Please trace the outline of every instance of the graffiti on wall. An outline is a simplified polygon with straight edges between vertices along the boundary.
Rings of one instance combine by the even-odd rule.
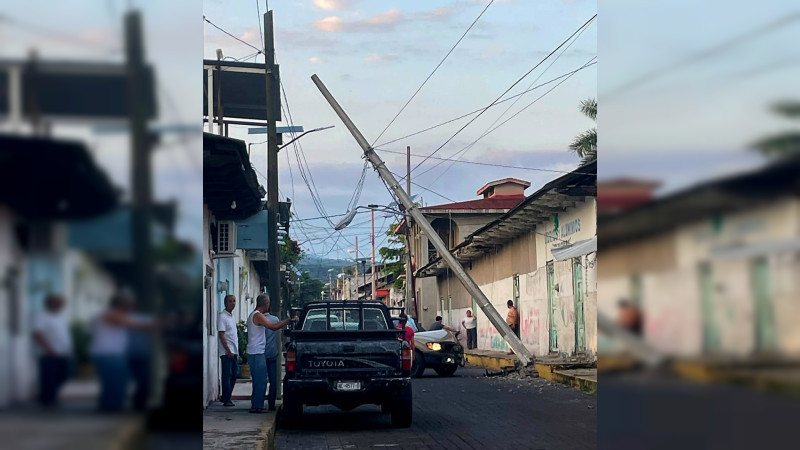
[[[488,325],[489,326],[479,327],[478,335],[479,341],[479,347],[487,348],[494,350],[504,350],[508,348],[504,340],[494,326]]]
[[[539,331],[541,328],[541,316],[539,307],[525,310],[522,320],[520,329],[524,344],[525,343],[533,346],[536,348],[539,344]]]

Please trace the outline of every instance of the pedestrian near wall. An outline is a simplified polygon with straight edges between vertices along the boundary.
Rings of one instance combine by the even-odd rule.
[[[467,345],[468,349],[477,349],[477,326],[476,317],[472,315],[472,311],[468,309],[466,312],[466,317],[462,321],[462,325],[465,329],[467,333]]]
[[[232,313],[236,305],[236,297],[233,295],[227,295],[224,300],[225,309],[218,314],[217,326],[219,343],[219,351],[221,366],[221,389],[222,387],[221,401],[225,406],[230,407],[235,406],[232,400],[232,394],[239,371],[238,360],[239,356],[238,341],[238,332],[235,320]]]
[[[506,320],[507,324],[518,338],[520,337],[519,324],[519,314],[517,309],[514,305],[513,300],[509,299],[507,302],[508,312]],[[513,352],[510,348],[508,354],[513,354]]]
[[[262,413],[266,411],[264,407],[268,376],[271,382],[270,395],[270,411],[275,409],[274,403],[277,390],[277,368],[274,361],[277,354],[272,358],[273,362],[268,362],[267,353],[267,339],[266,330],[278,331],[291,321],[287,318],[281,321],[275,322],[276,316],[270,316],[275,319],[268,319],[265,313],[269,312],[270,302],[268,294],[260,294],[256,300],[256,308],[248,317],[247,323],[248,337],[247,353],[252,377],[252,388],[250,413]],[[277,339],[272,338],[273,345],[277,348]]]
[[[39,367],[39,401],[44,406],[49,407],[57,404],[59,391],[68,378],[73,348],[72,341],[67,320],[63,313],[64,299],[58,295],[48,295],[45,300],[45,310],[33,315],[33,323],[34,339],[38,345],[39,351],[38,363]]]

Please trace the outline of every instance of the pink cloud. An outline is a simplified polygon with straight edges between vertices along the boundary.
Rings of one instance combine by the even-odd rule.
[[[346,0],[314,0],[314,4],[317,8],[328,11],[341,10],[346,9],[349,5],[350,2]]]
[[[398,22],[403,19],[403,12],[397,9],[392,9],[385,12],[376,15],[366,20],[365,23],[370,24],[393,24]]]
[[[331,16],[315,21],[313,24],[314,27],[322,31],[331,32],[340,32],[344,30],[345,25],[342,19],[335,16]]]

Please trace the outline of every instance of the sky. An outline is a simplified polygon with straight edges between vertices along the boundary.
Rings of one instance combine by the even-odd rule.
[[[488,110],[456,135],[474,116],[387,145],[382,144],[489,105],[533,67],[540,65],[505,95],[510,96],[573,71],[596,56],[597,23],[593,22],[542,64],[542,60],[596,13],[596,1],[536,1],[494,1],[466,36],[377,142],[377,149],[403,152],[411,146],[413,167],[452,137],[435,155],[448,159],[529,104],[527,109],[475,143],[463,155],[463,160],[514,166],[501,168],[429,160],[412,173],[412,192],[428,205],[475,199],[477,190],[487,182],[511,176],[532,182],[529,194],[545,183],[577,167],[578,158],[566,149],[571,139],[594,124],[577,110],[581,100],[596,96],[597,65],[585,68],[549,92],[561,79]],[[362,171],[361,150],[310,79],[316,73],[372,144],[489,2],[485,1],[415,1],[295,0],[268,2],[274,16],[275,49],[293,123],[309,129],[331,125],[335,128],[304,136],[297,150],[290,146],[280,152],[280,198],[293,198],[295,220],[346,213]],[[308,252],[320,256],[347,259],[358,235],[361,256],[368,251],[370,221],[368,213],[361,214],[340,234],[326,220],[296,220],[289,234]],[[265,2],[205,0],[203,13],[210,22],[256,47],[261,47],[260,15],[265,12]],[[207,24],[204,30],[204,58],[216,60],[216,49],[237,60],[256,51]],[[393,200],[375,172],[369,168],[358,205],[389,204]],[[252,146],[251,159],[265,185],[266,144]],[[378,151],[391,171],[405,174],[405,156]],[[304,162],[323,207],[317,208],[298,168],[298,158]],[[376,215],[376,247],[386,240],[383,232],[395,218]],[[265,136],[248,136],[246,127],[234,127],[229,135],[250,142],[264,141]],[[264,62],[261,56],[247,61]],[[289,125],[287,118],[278,126]]]

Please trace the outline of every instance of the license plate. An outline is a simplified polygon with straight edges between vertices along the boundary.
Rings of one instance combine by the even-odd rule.
[[[342,391],[356,391],[361,389],[361,387],[360,382],[345,382],[339,381],[341,382],[337,382],[337,390]]]

